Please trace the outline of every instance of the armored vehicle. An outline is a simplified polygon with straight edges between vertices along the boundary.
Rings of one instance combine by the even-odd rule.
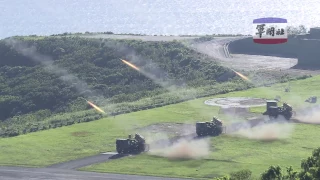
[[[149,151],[149,144],[146,144],[145,138],[139,134],[135,134],[135,136],[133,139],[130,134],[127,139],[117,139],[116,142],[116,148],[118,153],[121,154],[135,154],[143,152]]]
[[[304,101],[307,102],[312,103],[316,103],[317,101],[317,97],[315,96],[313,96]]]
[[[196,132],[198,136],[216,136],[220,135],[223,131],[224,128],[223,125],[222,121],[215,117],[213,117],[213,119],[211,121],[207,122],[197,122],[196,125]]]
[[[289,104],[285,103],[284,102],[282,107],[278,107],[277,102],[278,101],[270,100],[268,102],[267,100],[266,111],[262,114],[264,115],[268,115],[270,120],[272,120],[277,119],[280,115],[284,117],[286,120],[290,120],[294,113],[292,108]]]

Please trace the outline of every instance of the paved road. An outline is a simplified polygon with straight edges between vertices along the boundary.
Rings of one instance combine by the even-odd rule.
[[[72,169],[76,169],[87,166],[92,164],[101,163],[111,160],[121,158],[127,156],[125,155],[118,155],[118,154],[114,152],[109,152],[111,153],[104,153],[79,159],[74,160],[62,163],[52,165],[47,168],[69,169],[72,170]]]
[[[297,64],[298,60],[293,58],[283,58],[268,56],[251,55],[235,54],[230,55],[228,48],[229,43],[233,41],[239,39],[246,38],[248,37],[228,37],[224,38],[218,38],[211,41],[195,44],[193,46],[196,50],[200,52],[208,55],[219,61],[224,66],[240,70],[271,70],[288,69],[292,67]]]
[[[199,43],[193,44],[193,46],[196,50],[200,52],[208,55],[212,57],[216,58],[220,60],[224,60],[231,57],[228,48],[228,46],[230,42],[236,40],[241,39],[246,37],[219,37],[221,38],[216,38],[210,41],[203,42]]]
[[[110,174],[102,173],[88,172],[68,170],[49,168],[34,168],[12,167],[0,167],[0,179],[3,180],[60,180],[162,180],[166,179],[171,180],[182,180],[184,179],[172,178],[165,178],[159,177],[143,176],[132,175],[116,174]]]

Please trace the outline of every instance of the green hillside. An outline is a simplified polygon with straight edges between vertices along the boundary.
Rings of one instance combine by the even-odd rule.
[[[135,40],[94,39],[89,38],[57,36],[53,37],[19,37],[1,40],[0,44],[0,136],[4,137],[53,128],[100,119],[104,116],[120,114],[172,104],[196,98],[246,89],[254,86],[245,82],[238,77],[229,69],[220,65],[215,60],[188,47],[182,42],[177,41],[165,42],[150,42]],[[267,72],[275,77],[263,81],[259,78],[259,84],[289,80],[288,75]],[[123,58],[134,64],[153,78],[151,79],[123,63],[119,58]],[[106,111],[106,115],[99,114],[87,104],[84,98],[96,104]],[[175,87],[170,92],[167,87]]]
[[[150,72],[157,80],[170,81],[176,86],[185,88],[210,86],[214,85],[221,87],[218,91],[229,91],[248,88],[248,85],[234,85],[226,84],[225,88],[220,84],[235,76],[229,69],[221,66],[207,57],[188,48],[178,41],[168,42],[145,42],[134,40],[111,40],[58,37],[44,37],[40,38],[24,37],[19,37],[13,49],[8,39],[0,41],[0,118],[2,122],[2,132],[0,128],[1,136],[12,136],[33,131],[98,119],[102,116],[93,111],[82,111],[90,108],[81,96],[103,107],[112,104],[117,104],[118,109],[113,107],[110,111],[117,113],[129,112],[133,110],[145,109],[181,101],[181,98],[162,99],[170,96],[162,96],[167,90],[135,70],[129,67],[118,59],[124,58],[146,71]],[[140,102],[136,103],[135,107],[129,107],[129,103],[122,104],[120,103],[137,101],[147,97],[153,97],[148,104]],[[27,48],[33,46],[37,47],[27,55],[16,51],[23,46]],[[65,115],[51,118],[55,113],[80,112],[71,116]],[[214,94],[219,93],[202,90],[207,94]],[[239,77],[234,79],[239,82]]]

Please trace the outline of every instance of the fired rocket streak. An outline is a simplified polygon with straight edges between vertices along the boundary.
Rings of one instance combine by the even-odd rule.
[[[247,77],[240,73],[232,69],[230,69],[243,79],[250,82],[252,81]]]
[[[138,71],[140,71],[140,69],[134,65],[127,61],[123,59],[119,58],[120,60],[129,66],[137,70]]]
[[[100,108],[91,102],[85,99],[86,98],[81,98],[83,99],[91,106],[98,111],[102,113],[106,114],[105,111],[104,111]]]

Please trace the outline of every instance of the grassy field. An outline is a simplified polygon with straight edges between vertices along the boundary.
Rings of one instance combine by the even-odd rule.
[[[82,170],[104,172],[124,173],[133,174],[146,174],[162,176],[182,177],[201,178],[211,178],[217,176],[221,176],[236,171],[244,169],[250,169],[255,177],[257,177],[271,165],[280,165],[285,167],[291,165],[296,169],[300,168],[300,160],[310,155],[313,149],[318,147],[320,140],[317,138],[319,134],[320,126],[300,124],[295,126],[291,139],[271,142],[262,142],[255,140],[251,140],[233,137],[229,137],[225,135],[212,139],[211,144],[215,150],[211,153],[209,157],[204,160],[191,160],[177,161],[164,158],[147,155],[133,157],[129,157],[118,160],[100,164],[93,165],[86,167],[80,169]],[[312,139],[314,141],[307,141]]]
[[[119,137],[124,137],[131,133],[136,133],[133,128],[144,126],[158,122],[195,122],[198,120],[206,120],[211,119],[213,115],[217,115],[219,108],[205,105],[203,103],[208,97],[177,104],[154,109],[137,112],[99,120],[87,123],[76,124],[71,126],[23,135],[11,138],[4,138],[0,140],[0,165],[8,165],[31,166],[41,167],[108,151],[115,151],[115,139]],[[231,137],[224,135],[216,138],[212,138],[211,144],[215,149],[206,160],[171,161],[166,159],[147,155],[126,158],[83,168],[84,170],[121,173],[158,175],[163,176],[204,177],[211,177],[228,173],[247,168],[253,171],[256,176],[267,168],[270,164],[291,165],[298,169],[301,159],[306,157],[311,154],[313,148],[317,147],[320,141],[317,137],[320,126],[301,124],[296,124],[292,136],[286,140],[271,142],[260,142],[256,140],[250,140],[243,138]],[[286,93],[283,91],[287,84],[279,84],[271,87],[261,88],[257,88],[246,91],[230,93],[214,97],[224,97],[228,96],[239,97],[246,96],[255,97],[274,98],[277,94],[284,100],[295,106],[301,107],[308,104],[304,103],[305,99],[312,95],[317,96],[318,94],[320,75],[306,80],[295,81],[291,83],[291,93]],[[252,111],[259,112],[263,111],[263,108],[253,108]],[[307,140],[312,138],[312,142]]]

